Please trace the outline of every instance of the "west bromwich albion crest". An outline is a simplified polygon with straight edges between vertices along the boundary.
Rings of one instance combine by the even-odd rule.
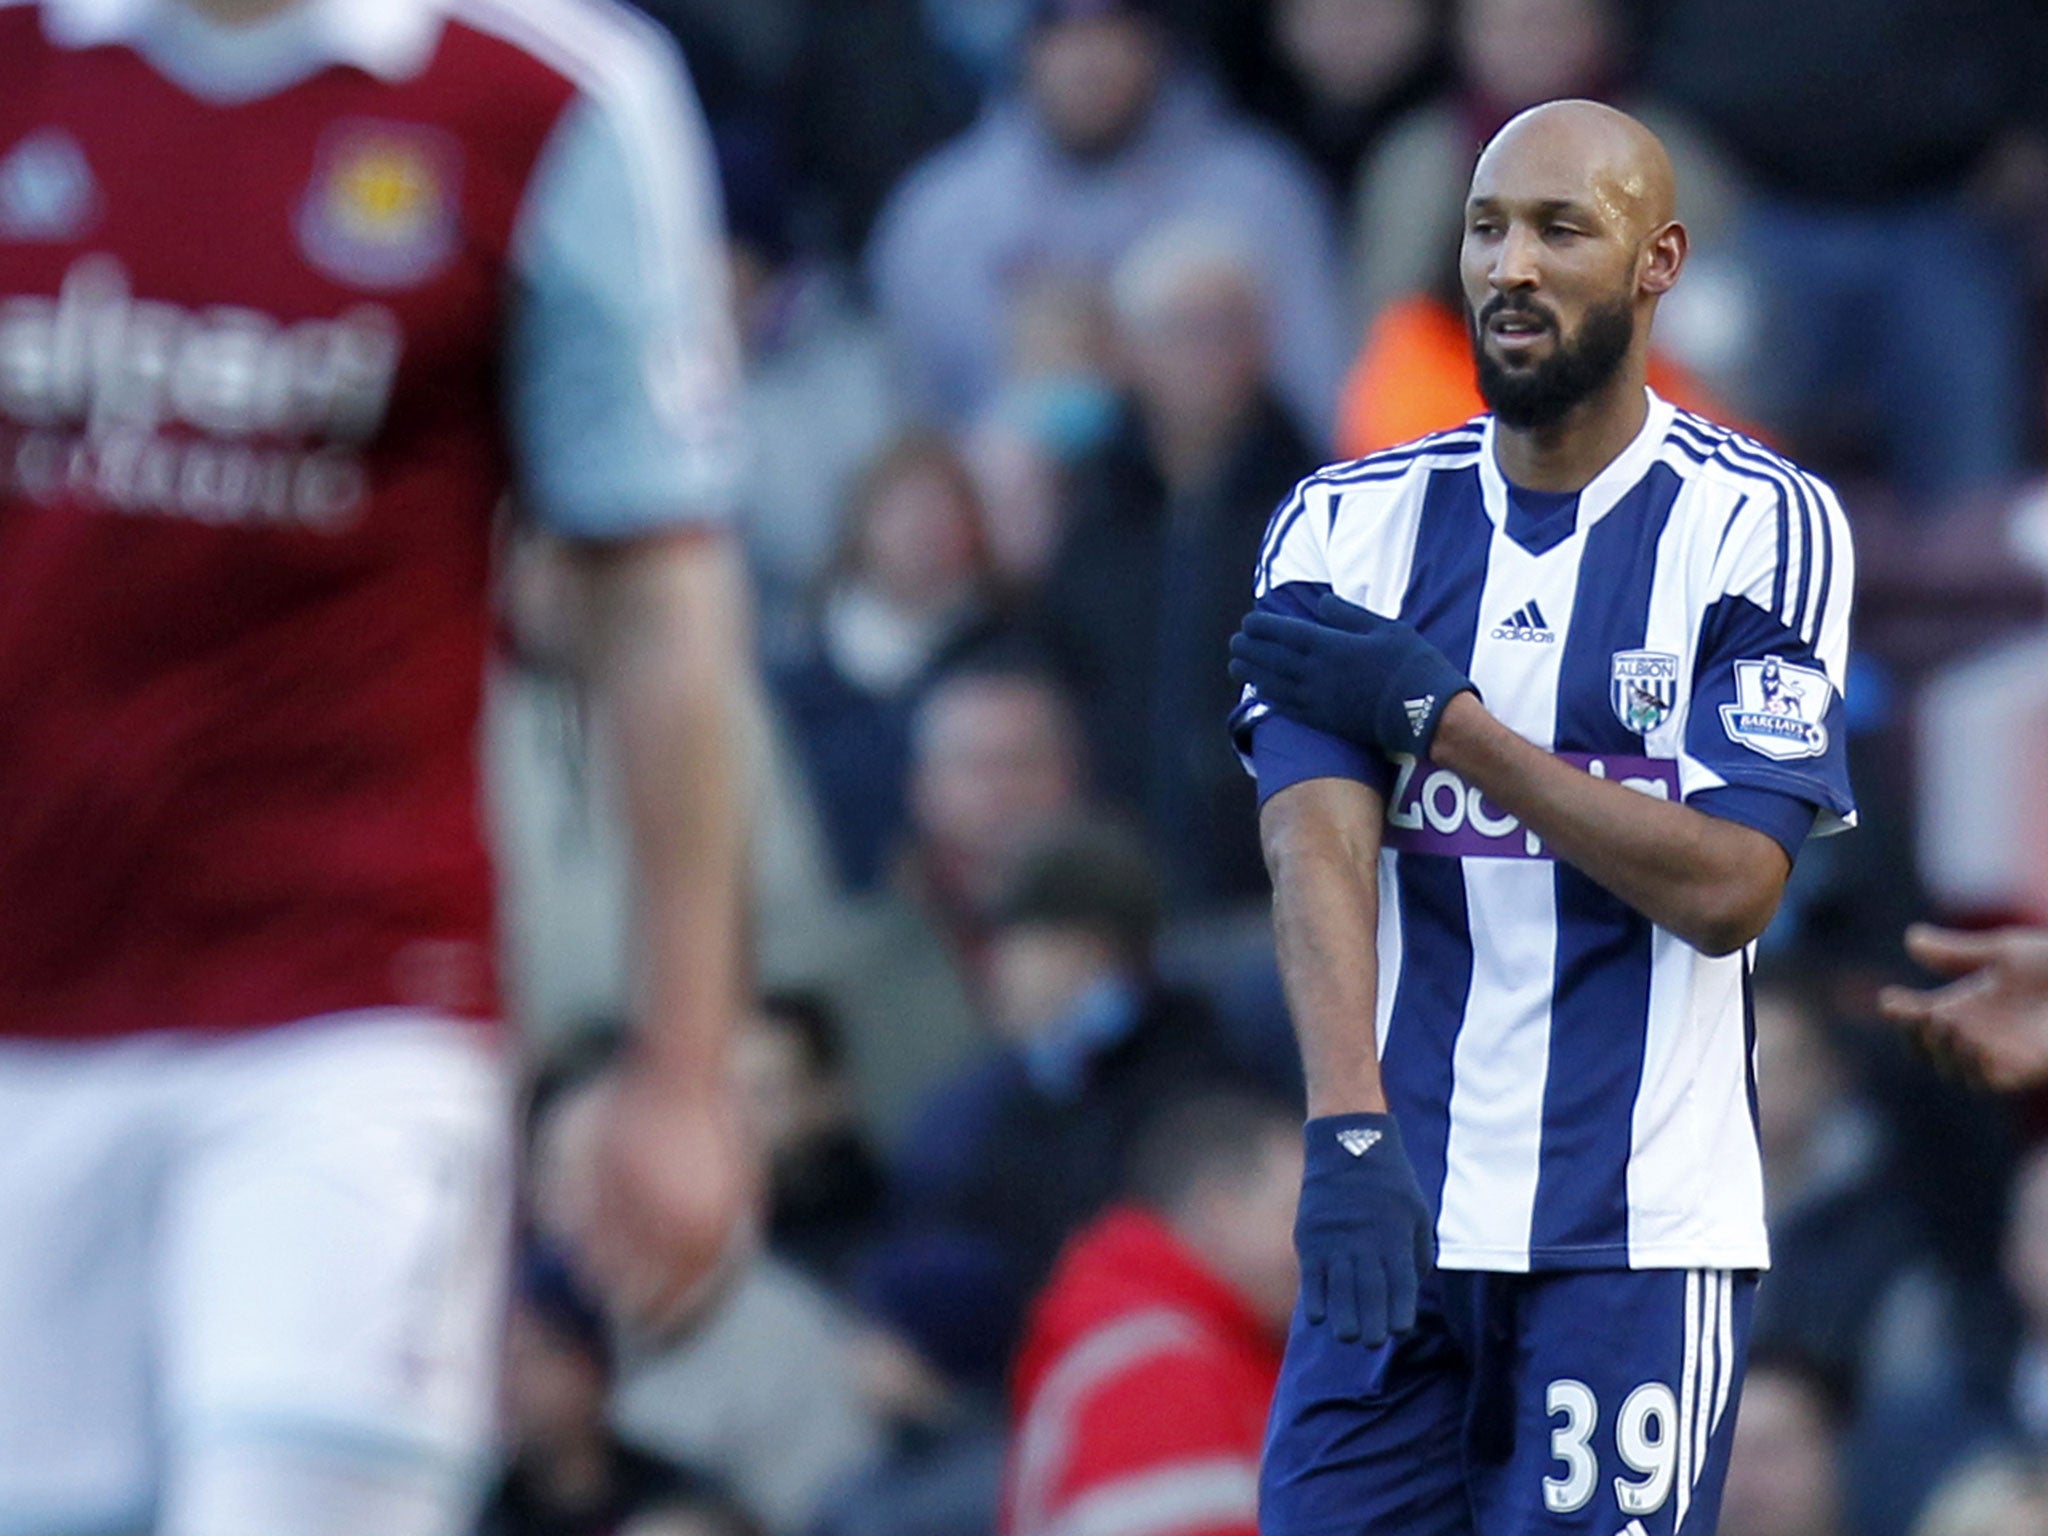
[[[410,124],[349,120],[334,124],[322,143],[297,222],[301,246],[311,263],[333,278],[359,288],[386,290],[413,286],[439,273],[459,247],[460,152],[453,139],[436,129]]]
[[[1822,757],[1827,749],[1829,735],[1824,720],[1833,696],[1833,685],[1822,671],[1789,663],[1774,655],[1761,659],[1735,662],[1736,701],[1722,706],[1720,712],[1728,739],[1770,759],[1784,761]]]
[[[1671,653],[1645,650],[1613,652],[1610,700],[1614,713],[1624,726],[1635,733],[1646,735],[1667,721],[1675,708],[1678,696],[1679,657]]]

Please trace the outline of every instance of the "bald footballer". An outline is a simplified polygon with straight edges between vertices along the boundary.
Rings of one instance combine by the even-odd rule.
[[[1270,1536],[1670,1535],[1714,1528],[1759,1271],[1768,1263],[1747,1000],[1751,956],[1806,838],[1854,824],[1841,721],[1854,555],[1833,490],[1753,440],[1661,401],[1645,385],[1651,320],[1688,256],[1668,156],[1644,126],[1603,104],[1566,100],[1532,108],[1505,126],[1477,160],[1465,212],[1460,266],[1486,414],[1454,429],[1309,477],[1273,518],[1230,669],[1246,687],[1233,727],[1257,778],[1282,970],[1308,1076],[1307,1167],[1296,1226],[1303,1281],[1261,1472],[1261,1529]]]

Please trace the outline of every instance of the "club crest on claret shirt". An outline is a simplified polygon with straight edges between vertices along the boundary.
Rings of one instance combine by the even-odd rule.
[[[1646,650],[1613,652],[1610,699],[1615,715],[1626,728],[1638,734],[1647,734],[1666,722],[1675,708],[1678,695],[1679,658],[1675,654]]]
[[[460,152],[454,141],[442,132],[424,126],[350,119],[330,128],[319,149],[297,222],[301,245],[310,263],[334,279],[362,289],[389,290],[415,286],[442,271],[459,246]]]

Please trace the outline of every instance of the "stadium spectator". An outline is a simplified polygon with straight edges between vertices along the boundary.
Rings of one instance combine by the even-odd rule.
[[[767,1238],[771,1250],[828,1285],[842,1286],[861,1251],[876,1233],[883,1215],[885,1188],[882,1167],[860,1123],[839,1024],[822,998],[804,993],[771,993],[762,998],[736,1040],[736,1065],[746,1091],[769,1170]]]
[[[991,1536],[998,1515],[1005,1434],[999,1415],[978,1412],[973,1426],[936,1439],[912,1442],[875,1477],[844,1489],[812,1536]]]
[[[881,885],[845,903],[811,971],[786,979],[824,992],[844,1022],[849,1060],[870,1123],[886,1136],[897,1133],[914,1102],[976,1049],[980,1036],[977,999],[993,909],[1019,851],[1052,824],[1085,804],[1084,752],[1073,705],[1056,681],[1044,672],[1005,661],[963,669],[935,681],[910,721],[909,822]]]
[[[1964,1465],[1938,1486],[1912,1531],[1912,1536],[2036,1536],[2048,1528],[2048,1466],[2038,1457],[2007,1452],[1990,1454]]]
[[[730,1252],[719,1272],[693,1290],[670,1327],[654,1331],[612,1316],[616,1374],[608,1418],[623,1439],[675,1463],[701,1469],[726,1485],[777,1536],[796,1536],[810,1526],[833,1487],[879,1461],[886,1443],[885,1424],[864,1389],[854,1351],[860,1325],[845,1303],[779,1259],[761,1252],[758,1239]],[[562,1071],[549,1073],[530,1117],[532,1210],[539,1236],[565,1251],[563,1213],[586,1178],[605,1108],[624,1071],[623,1035],[577,1048]]]
[[[2014,1177],[2003,1255],[2004,1278],[2018,1309],[2019,1330],[2010,1355],[1999,1407],[2006,1422],[2033,1448],[2048,1450],[2048,1146],[2036,1146],[2022,1159]]]
[[[1653,10],[1646,61],[1648,83],[1715,137],[1752,187],[1740,241],[1763,307],[1741,407],[1798,448],[1870,467],[1921,502],[2006,484],[2022,469],[2028,406],[2026,326],[2014,322],[2021,268],[1980,191],[1998,159],[2038,123],[2044,18],[2030,0],[1853,0],[1827,5],[1786,5],[1774,0],[1666,0]]]
[[[1934,1489],[1975,1455],[2010,1446],[2037,1454],[2048,1448],[2048,1147],[2037,1146],[2023,1156],[2012,1177],[2000,1256],[2000,1288],[1962,1290],[1952,1301],[1937,1368],[1908,1391],[1874,1398],[1863,1408],[1852,1444],[1855,1462],[1847,1487],[1859,1536],[1906,1536]]]
[[[978,971],[989,926],[1023,849],[1084,802],[1085,752],[1068,695],[1045,675],[1018,667],[962,671],[931,692],[914,722],[910,795],[911,823],[899,866],[908,889],[916,892]]]
[[[620,1440],[606,1422],[612,1363],[608,1321],[577,1285],[561,1257],[543,1244],[529,1243],[520,1257],[509,1324],[500,1401],[505,1468],[483,1517],[479,1536],[614,1536],[632,1514],[680,1488],[679,1469]]]
[[[619,1529],[616,1536],[768,1536],[765,1530],[737,1501],[709,1491],[668,1497],[634,1514]]]
[[[1082,705],[1096,781],[1104,796],[1140,817],[1159,853],[1176,910],[1263,897],[1268,889],[1257,841],[1251,786],[1214,722],[1228,713],[1237,692],[1219,662],[1243,610],[1243,583],[1273,510],[1318,460],[1272,393],[1268,346],[1268,309],[1252,251],[1226,225],[1164,225],[1134,248],[1117,270],[1113,292],[1132,384],[1111,439],[1072,468],[1065,532],[1039,600],[1050,649]]]
[[[446,1536],[471,1522],[489,1423],[507,1244],[509,1109],[477,747],[495,530],[507,498],[575,550],[599,725],[615,743],[641,900],[634,939],[645,1043],[604,1112],[575,1212],[580,1258],[611,1305],[654,1320],[716,1264],[753,1191],[724,1065],[743,986],[741,878],[748,816],[736,738],[754,682],[736,542],[722,532],[736,473],[732,319],[701,121],[667,39],[625,8],[274,0],[39,0],[0,8],[0,352],[73,365],[8,369],[0,406],[0,850],[0,1121],[0,1507],[54,1528]]]
[[[499,576],[500,642],[488,682],[482,746],[493,837],[506,1015],[529,1047],[550,1050],[593,1017],[620,1017],[632,1010],[632,860],[615,745],[597,713],[589,635],[573,550],[554,537],[523,527],[504,541]],[[772,718],[763,689],[735,690],[726,701],[748,765],[758,812],[752,826],[753,949],[763,976],[800,973],[828,943],[839,880],[798,761]]]
[[[978,489],[958,454],[940,437],[919,433],[897,440],[866,467],[852,493],[840,531],[838,553],[819,587],[804,629],[767,661],[771,690],[802,764],[846,889],[864,891],[880,881],[903,833],[910,725],[919,697],[938,675],[996,643],[1003,626]]]
[[[1072,466],[1100,449],[1118,427],[1122,368],[1113,314],[1101,285],[1088,281],[1047,280],[1022,286],[1010,300],[1002,374],[983,413],[967,430],[967,451],[989,503],[991,535],[1003,573],[1027,596],[1041,590],[1063,524],[1065,479]]]
[[[1759,1129],[1772,1264],[1759,1288],[1754,1328],[1760,1350],[1796,1351],[1854,1395],[1874,1372],[1889,1391],[1903,1388],[1912,1372],[1929,1364],[1882,1358],[1900,1313],[1925,1284],[1931,1255],[1911,1206],[1898,1187],[1889,1127],[1859,1094],[1815,992],[1766,978],[1756,984],[1753,1008]]]
[[[591,681],[572,552],[541,532],[517,529],[504,543],[498,582],[499,640],[487,701],[483,756],[489,783],[508,1016],[529,1044],[546,1049],[587,1017],[620,1017],[630,1005],[627,830],[617,812],[615,764],[604,760],[610,743],[593,728]]]
[[[842,271],[801,247],[792,185],[780,142],[767,134],[734,129],[720,136],[718,149],[743,370],[743,402],[750,449],[740,522],[760,585],[770,633],[778,619],[822,576],[837,539],[843,507],[856,477],[900,432],[905,412],[879,327],[855,301]]]
[[[1760,1348],[1751,1360],[1743,1384],[1718,1525],[1719,1536],[1850,1536],[1842,1514],[1840,1442],[1844,1410],[1839,1389],[1824,1372],[1795,1354],[1774,1354]]]
[[[1005,13],[1014,13],[1019,33],[1027,0],[807,0],[805,36],[788,89],[779,105],[800,189],[804,230],[837,260],[854,263],[867,244],[877,214],[910,168],[970,125],[985,95],[1009,76],[1014,35]],[[992,28],[975,25],[984,15],[994,18]]]
[[[1297,1115],[1285,1104],[1220,1093],[1160,1107],[1136,1142],[1124,1203],[1110,1207],[1074,1237],[1033,1308],[1013,1377],[1013,1446],[1005,1480],[1003,1536],[1039,1536],[1109,1527],[1161,1536],[1257,1536],[1257,1462],[1298,1279],[1290,1232],[1302,1161]]]
[[[928,1096],[903,1143],[894,1167],[904,1217],[892,1238],[877,1309],[925,1346],[927,1355],[969,1380],[993,1381],[1007,1359],[1022,1302],[1043,1278],[1063,1241],[1115,1193],[1136,1127],[1146,1111],[1177,1090],[1245,1077],[1200,997],[1164,987],[1154,974],[1152,949],[1161,914],[1157,877],[1143,845],[1120,824],[1082,820],[1047,831],[1021,856],[995,908],[985,964],[987,1018],[998,1043]],[[919,1334],[935,1315],[925,1300],[944,1288],[952,1315],[979,1299],[974,1358],[963,1358],[958,1339]],[[944,1260],[921,1266],[914,1258],[929,1251]]]
[[[670,30],[692,61],[703,55],[717,62],[714,80],[706,88],[706,109],[714,124],[721,127],[738,116],[758,120],[763,108],[784,89],[806,25],[807,0],[759,0],[740,8],[715,0],[634,0],[634,4]]]
[[[1451,87],[1408,112],[1385,130],[1358,177],[1351,212],[1351,260],[1359,308],[1368,332],[1390,304],[1444,291],[1446,270],[1458,249],[1466,182],[1480,147],[1515,113],[1538,102],[1572,96],[1616,101],[1651,127],[1667,145],[1683,189],[1682,213],[1696,248],[1712,248],[1733,218],[1733,195],[1715,158],[1675,115],[1625,89],[1627,58],[1614,0],[1464,0],[1453,8]]]
[[[1284,133],[1319,171],[1332,198],[1348,197],[1364,159],[1392,122],[1437,94],[1446,83],[1447,0],[1278,0],[1264,9],[1264,30],[1244,93],[1248,109]]]
[[[1270,285],[1278,376],[1284,398],[1308,436],[1326,442],[1349,334],[1339,291],[1329,215],[1313,175],[1281,141],[1230,116],[1206,80],[1177,62],[1159,0],[1037,0],[1021,90],[994,103],[971,130],[915,169],[885,207],[870,247],[869,264],[880,309],[928,406],[954,421],[973,420],[986,408],[1002,370],[1010,313],[1019,293],[1050,280],[1105,283],[1117,259],[1163,221],[1206,215],[1236,223]]]

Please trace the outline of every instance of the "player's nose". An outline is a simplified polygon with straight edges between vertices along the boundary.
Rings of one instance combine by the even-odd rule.
[[[1488,281],[1495,290],[1503,292],[1536,287],[1540,276],[1539,252],[1540,244],[1532,231],[1518,223],[1511,224],[1495,247]]]

